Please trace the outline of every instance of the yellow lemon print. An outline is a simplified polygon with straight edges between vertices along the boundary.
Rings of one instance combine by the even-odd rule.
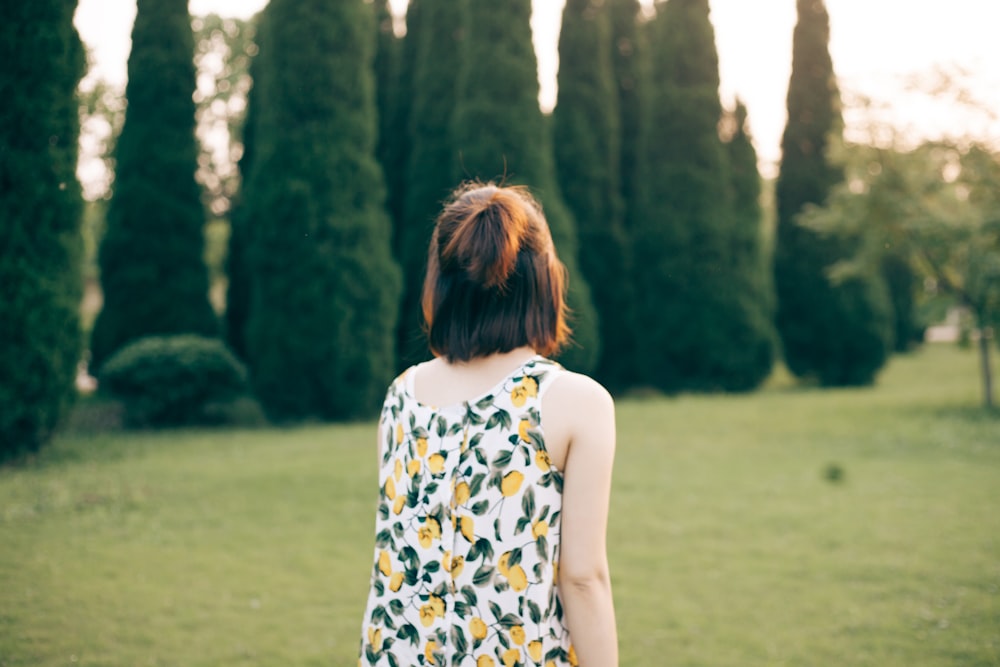
[[[510,628],[510,636],[511,640],[514,644],[519,646],[524,644],[526,638],[525,633],[523,626],[514,626]]]
[[[411,478],[420,472],[421,468],[421,461],[418,459],[411,459],[407,465],[407,472]]]
[[[483,655],[478,658],[476,663],[476,667],[495,667],[495,662],[491,656],[487,655]]]
[[[402,423],[397,423],[396,432],[396,443],[399,444],[403,442],[404,433]]]
[[[430,627],[434,622],[435,615],[433,607],[429,604],[426,604],[421,606],[419,611],[421,624],[425,627]]]
[[[527,586],[527,580],[526,575],[523,569],[520,565],[516,565],[511,567],[507,575],[507,577],[512,589],[519,592],[524,590]]]
[[[508,563],[512,552],[506,552],[502,554],[498,562],[497,567],[500,573],[505,577],[509,575],[509,570]]]
[[[443,600],[439,597],[434,595],[430,595],[429,598],[428,603],[433,610],[436,616],[443,617],[445,612],[445,604]]]
[[[396,572],[391,575],[389,586],[389,589],[394,592],[398,592],[401,587],[403,582],[403,573],[399,572]]]
[[[511,392],[511,402],[517,407],[521,407],[525,404],[527,397],[527,389],[522,385],[517,385]]]
[[[461,525],[460,532],[469,542],[475,542],[474,525],[474,519],[470,516],[462,516],[460,524]]]
[[[382,643],[381,634],[381,630],[376,628],[373,626],[369,627],[368,634],[369,644],[373,647],[375,651],[381,650]]]
[[[451,571],[451,575],[453,579],[457,579],[460,575],[464,567],[464,556],[458,556],[453,560]]]
[[[571,645],[570,645],[568,653],[568,661],[572,667],[578,667],[579,663],[575,652],[575,648]]]
[[[387,499],[391,500],[395,498],[396,494],[395,484],[391,476],[386,481],[384,488],[384,494]]]
[[[532,425],[530,421],[526,419],[522,419],[519,423],[518,433],[521,439],[526,442],[531,442],[531,438],[528,430]]]
[[[502,654],[501,658],[505,667],[514,667],[520,660],[521,655],[520,653],[520,649],[516,648],[510,648]]]
[[[425,525],[418,529],[418,539],[421,545],[425,548],[429,548],[433,540],[440,538],[441,534],[440,524],[438,520],[432,517],[427,517]]]
[[[535,640],[529,643],[527,647],[527,651],[533,662],[538,663],[542,660],[542,645],[541,641]]]
[[[416,441],[416,451],[418,456],[422,458],[426,455],[428,443],[426,438],[422,437],[418,437]]]
[[[458,505],[464,505],[470,498],[470,489],[469,484],[465,482],[460,482],[455,489],[455,499]]]
[[[382,574],[387,576],[390,575],[392,571],[391,566],[391,560],[389,555],[386,550],[381,550],[378,561],[378,567]]]
[[[509,497],[515,494],[519,489],[524,479],[524,475],[520,472],[515,470],[504,476],[501,482],[501,492],[504,497]]]
[[[396,481],[399,481],[402,473],[403,467],[401,460],[397,458],[395,462],[394,471],[394,477]]]
[[[439,474],[444,470],[445,458],[439,453],[434,453],[428,460],[428,467],[432,474]]]
[[[396,515],[400,514],[405,504],[406,498],[404,495],[398,495],[395,500],[393,506],[393,510]]]
[[[424,655],[428,663],[429,664],[436,664],[435,659],[433,656],[433,652],[437,649],[437,645],[436,641],[431,640],[427,642],[424,653]]]
[[[531,376],[527,376],[523,379],[522,383],[525,388],[528,397],[533,397],[537,396],[538,384],[537,380]]]
[[[532,534],[536,539],[542,536],[546,536],[548,531],[548,523],[545,521],[538,521],[533,525],[532,530]]]
[[[544,472],[550,471],[551,463],[550,455],[545,451],[540,450],[536,452],[535,459],[536,465]]]
[[[446,571],[450,571],[452,566],[451,557],[451,551],[445,551],[442,558],[442,568]]]
[[[481,640],[485,638],[488,630],[486,625],[482,619],[478,617],[475,617],[470,621],[469,628],[471,636],[475,639]]]

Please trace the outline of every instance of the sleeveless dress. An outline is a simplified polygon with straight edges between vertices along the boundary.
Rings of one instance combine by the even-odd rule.
[[[541,398],[554,379],[566,370],[553,361],[535,355],[483,396],[440,409],[416,401],[413,391],[414,368],[407,370],[390,385],[380,417],[383,437],[371,586],[362,629],[359,666],[413,667],[421,664],[454,667],[564,667],[578,665],[563,615],[557,582],[563,476],[551,463],[545,448]]]

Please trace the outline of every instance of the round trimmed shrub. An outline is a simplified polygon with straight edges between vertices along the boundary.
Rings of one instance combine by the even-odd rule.
[[[248,394],[247,370],[220,340],[193,335],[175,335],[143,338],[124,347],[107,360],[99,374],[100,390],[124,403],[126,423],[131,426],[154,426],[159,427],[217,423],[225,420],[226,410],[219,408],[234,403]]]

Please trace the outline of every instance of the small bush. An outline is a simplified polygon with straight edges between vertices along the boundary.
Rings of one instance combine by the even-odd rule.
[[[219,407],[245,398],[248,393],[247,373],[245,368],[220,340],[193,335],[175,335],[144,338],[128,345],[113,355],[104,365],[99,376],[100,390],[121,401],[125,408],[125,422],[130,426],[177,426],[227,422],[227,412]]]

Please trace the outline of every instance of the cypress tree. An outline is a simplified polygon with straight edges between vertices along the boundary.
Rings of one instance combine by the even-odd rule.
[[[651,55],[650,100],[646,110],[648,134],[644,141],[643,162],[642,210],[632,230],[637,294],[637,359],[644,383],[666,390],[741,390],[755,386],[760,342],[753,318],[753,303],[735,287],[743,278],[733,264],[732,196],[728,159],[718,132],[720,117],[718,61],[707,0],[671,0],[660,12],[650,28],[655,49]]]
[[[376,44],[374,60],[376,107],[378,117],[376,155],[382,167],[387,190],[386,205],[395,230],[402,220],[406,185],[406,165],[409,152],[409,139],[406,132],[410,106],[412,63],[412,36],[409,32],[414,22],[413,18],[419,11],[420,0],[411,0],[407,15],[408,34],[405,39],[398,38],[394,32],[393,18],[389,0],[377,0],[375,7],[376,15]]]
[[[744,306],[747,327],[742,341],[733,348],[734,364],[742,372],[734,372],[730,388],[751,389],[765,379],[772,369],[777,340],[773,325],[773,313],[774,299],[768,274],[770,265],[766,258],[763,231],[763,214],[761,204],[761,179],[757,166],[758,158],[749,132],[746,107],[738,99],[731,120],[733,133],[726,144],[730,168],[733,200],[730,234],[731,244],[731,261],[729,265],[735,276],[729,292]]]
[[[430,353],[422,333],[421,294],[429,242],[435,218],[448,194],[456,185],[452,172],[457,157],[451,135],[452,112],[456,102],[462,23],[462,11],[456,11],[454,0],[418,0],[411,4],[407,16],[407,43],[414,53],[412,93],[407,142],[410,148],[406,173],[405,205],[402,219],[396,230],[398,257],[404,271],[404,286],[398,334],[401,367],[427,359]]]
[[[782,161],[776,186],[777,223],[774,272],[777,301],[776,322],[787,366],[796,376],[817,378],[822,385],[869,384],[886,360],[891,340],[890,307],[884,283],[878,276],[858,274],[834,285],[828,277],[829,266],[851,254],[843,239],[821,235],[796,223],[796,217],[807,204],[822,205],[832,187],[843,179],[843,168],[830,160],[828,152],[831,141],[837,140],[842,130],[839,94],[828,49],[829,19],[823,0],[797,0],[798,22],[794,30],[792,69],[787,98],[788,120],[782,139]]]
[[[74,175],[77,161],[78,113],[75,91],[84,67],[83,49],[72,23],[75,3],[53,0],[5,3],[0,11],[0,50],[4,64],[0,76],[0,179],[0,283],[3,287],[0,313],[0,461],[38,450],[48,439],[75,396],[74,380],[81,349],[79,307],[82,291],[80,222],[82,211],[79,186]]]
[[[643,138],[643,93],[648,84],[648,67],[649,47],[638,0],[608,0],[612,25],[612,60],[617,88],[620,134],[619,182],[623,207],[623,224],[626,235],[631,227],[631,221],[637,210],[637,186],[641,181],[638,164],[640,148]]]
[[[247,103],[242,133],[243,151],[237,166],[241,181],[241,190],[234,198],[230,216],[230,234],[226,259],[227,288],[226,307],[224,318],[226,342],[231,350],[245,363],[248,359],[246,344],[246,329],[249,316],[251,276],[249,270],[247,256],[250,243],[250,212],[246,204],[246,186],[255,153],[254,137],[258,103],[255,78],[257,68],[256,57],[250,61],[248,69],[252,84],[247,94]],[[260,42],[258,33],[257,44],[259,50]]]
[[[559,45],[558,103],[553,114],[553,131],[555,158],[559,187],[576,221],[580,246],[580,266],[590,286],[599,321],[602,350],[596,371],[597,378],[612,387],[621,387],[628,381],[627,354],[633,335],[630,318],[630,287],[625,249],[626,243],[622,222],[622,202],[619,177],[621,153],[618,96],[613,63],[610,13],[601,0],[568,0],[564,9]]]
[[[105,304],[95,323],[91,343],[92,360],[95,367],[127,342],[151,334],[191,333],[212,336],[219,334],[219,323],[208,299],[208,274],[203,258],[205,213],[195,176],[198,152],[195,133],[193,38],[186,1],[180,0],[139,0],[133,31],[126,92],[128,107],[116,148],[116,178],[99,259]]]
[[[458,159],[453,172],[457,179],[502,179],[506,182],[527,184],[542,203],[558,253],[569,274],[568,302],[573,314],[574,345],[564,352],[561,361],[575,370],[589,372],[595,367],[600,351],[597,317],[586,280],[579,269],[577,236],[574,221],[559,191],[555,174],[550,128],[538,105],[537,63],[532,43],[530,26],[531,0],[497,0],[493,2],[466,2],[458,93],[454,114],[453,133]]]
[[[393,335],[398,303],[399,271],[390,254],[390,223],[383,208],[385,189],[375,153],[376,133],[373,61],[375,42],[373,7],[363,0],[271,0],[260,21],[261,46],[256,65],[254,152],[246,193],[251,227],[249,262],[253,273],[247,343],[255,392],[268,413],[279,420],[314,416],[329,419],[368,415],[377,407],[394,367]]]

